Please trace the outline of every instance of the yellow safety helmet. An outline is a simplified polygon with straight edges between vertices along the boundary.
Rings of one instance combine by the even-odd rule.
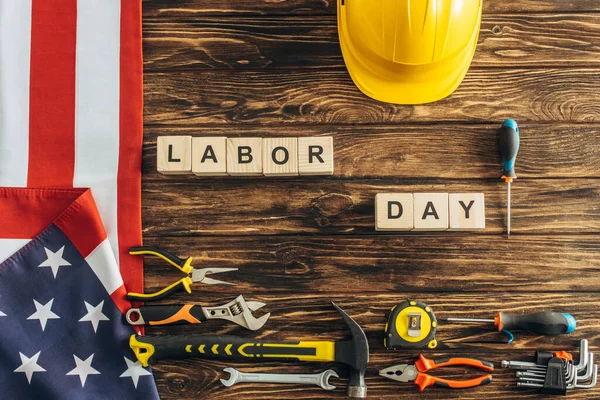
[[[381,101],[400,104],[421,104],[439,100],[451,94],[459,85],[466,74],[476,48],[481,18],[482,0],[337,0],[338,30],[341,48],[345,63],[351,77],[358,88],[368,96]]]

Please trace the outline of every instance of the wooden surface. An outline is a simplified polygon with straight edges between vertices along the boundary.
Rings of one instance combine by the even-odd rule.
[[[143,194],[144,241],[196,259],[196,266],[239,267],[230,277],[238,286],[197,286],[191,295],[181,294],[170,299],[216,306],[242,293],[247,300],[264,301],[273,317],[255,334],[233,325],[214,321],[198,326],[147,329],[148,334],[189,333],[224,333],[268,339],[343,339],[349,334],[328,302],[335,301],[365,329],[372,350],[367,377],[369,398],[401,399],[478,398],[538,398],[535,392],[517,390],[513,372],[499,368],[501,359],[528,360],[536,349],[576,351],[579,339],[587,338],[593,350],[600,351],[600,3],[594,0],[485,1],[480,37],[473,63],[462,85],[448,98],[430,105],[402,106],[380,103],[364,96],[353,84],[345,69],[338,42],[334,1],[314,0],[144,0],[145,124]],[[494,331],[461,325],[442,325],[438,330],[439,349],[427,355],[468,354],[496,362],[493,384],[465,392],[430,388],[420,395],[415,385],[395,383],[376,376],[381,367],[412,361],[419,351],[386,352],[381,343],[388,308],[409,296],[430,304],[439,318],[462,315],[485,318],[500,310],[518,313],[548,310],[569,311],[578,319],[578,330],[570,336],[542,337],[520,332],[513,345],[480,344],[501,338]],[[329,177],[248,178],[163,176],[156,173],[156,137],[163,135],[221,136],[233,137],[334,136],[335,174]],[[437,192],[485,192],[487,228],[481,232],[389,233],[374,231],[374,196],[381,192]],[[226,388],[218,382],[227,363],[190,359],[159,362],[153,369],[163,399],[317,399],[346,397],[347,370],[335,364],[340,377],[333,392],[299,386],[241,385]],[[504,118],[516,118],[521,128],[521,148],[517,164],[518,179],[513,185],[513,236],[504,238],[506,189],[502,181],[495,132]],[[178,278],[177,271],[154,259],[146,263],[146,289],[156,290]],[[306,372],[327,369],[330,364],[236,364],[241,370]],[[592,391],[571,391],[573,399],[600,398],[600,386]],[[450,376],[464,378],[462,368]]]

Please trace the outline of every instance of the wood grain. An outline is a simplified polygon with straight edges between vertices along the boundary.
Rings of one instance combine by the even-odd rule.
[[[363,180],[341,181],[319,178],[268,179],[264,178],[229,180],[197,180],[192,176],[183,182],[166,181],[143,184],[143,213],[150,218],[151,223],[144,223],[144,233],[148,236],[248,235],[307,234],[374,234],[374,200],[377,193],[416,193],[444,192],[449,193],[484,192],[486,204],[486,229],[477,233],[486,236],[501,235],[505,229],[506,184],[497,179],[493,181],[437,180]],[[521,179],[512,184],[512,234],[565,234],[600,233],[600,189],[596,180],[529,180]],[[442,240],[453,233],[443,233]]]
[[[272,315],[265,327],[255,333],[225,322],[213,321],[200,325],[148,329],[148,334],[215,333],[274,339],[348,339],[347,329],[328,303],[334,300],[365,329],[372,353],[366,380],[372,399],[484,399],[541,398],[535,391],[517,390],[513,371],[498,368],[501,359],[530,360],[535,349],[577,351],[578,340],[588,338],[592,351],[600,350],[600,240],[600,3],[596,0],[483,1],[483,19],[477,51],[465,81],[451,97],[430,105],[402,106],[379,103],[364,96],[351,81],[341,58],[336,25],[336,0],[144,0],[144,18],[145,128],[143,163],[143,206],[144,244],[161,246],[181,256],[193,256],[195,267],[238,267],[238,272],[218,276],[236,286],[196,285],[191,294],[178,294],[167,300],[219,306],[242,293],[247,300],[263,301]],[[472,390],[456,391],[431,388],[420,394],[415,385],[395,383],[376,376],[380,368],[414,360],[419,351],[388,352],[381,346],[386,313],[394,304],[410,296],[430,304],[438,317],[463,316],[486,318],[499,311],[519,313],[553,310],[573,313],[579,328],[569,336],[543,337],[521,332],[512,345],[490,343],[504,337],[485,327],[444,323],[438,330],[439,348],[425,353],[432,356],[465,355],[486,358],[497,363],[493,384]],[[335,172],[331,177],[257,178],[199,178],[191,176],[162,176],[156,173],[156,137],[163,135],[250,137],[334,136]],[[485,192],[486,228],[483,232],[403,233],[374,232],[374,196],[381,192],[432,192]],[[192,359],[163,361],[153,368],[162,399],[346,399],[347,370],[339,365],[334,366],[341,376],[332,392],[303,386],[237,385],[227,389],[219,383],[225,363]],[[516,118],[521,128],[521,146],[517,163],[518,180],[513,184],[513,236],[504,239],[506,186],[501,182],[496,133],[503,118]],[[182,277],[180,273],[160,260],[148,258],[145,273],[147,291],[156,290]],[[233,364],[244,371],[312,372],[330,368],[331,364]],[[570,390],[569,399],[600,398],[600,386],[593,390]],[[462,380],[467,375],[460,368],[434,373]]]
[[[563,236],[526,236],[512,235],[510,239],[499,236],[484,237],[472,234],[458,235],[443,234],[445,236],[429,235],[332,236],[234,237],[162,237],[158,238],[146,237],[145,243],[164,247],[182,256],[193,256],[197,267],[238,267],[239,271],[231,275],[238,286],[230,288],[203,285],[199,289],[209,298],[226,290],[246,295],[271,294],[291,299],[302,293],[317,293],[323,296],[342,293],[361,294],[385,291],[396,293],[415,291],[428,293],[457,292],[514,292],[529,293],[535,298],[543,292],[600,291],[600,280],[595,278],[600,271],[600,243],[597,235]],[[181,277],[175,269],[159,261],[148,259],[146,284],[149,289],[156,290]]]
[[[269,127],[246,125],[241,129],[237,125],[213,124],[179,127],[147,126],[144,139],[144,157],[143,164],[144,180],[149,181],[163,178],[155,173],[156,137],[161,135],[224,136],[230,137],[249,136],[253,137],[290,135],[303,137],[310,136],[333,136],[335,160],[335,177],[352,178],[427,178],[496,179],[501,175],[497,137],[500,120],[491,123],[469,124],[458,122],[445,124],[351,125],[275,125]],[[564,124],[524,123],[520,121],[521,145],[517,162],[518,179],[543,178],[600,178],[600,151],[594,146],[590,146],[590,142],[600,142],[600,124]],[[212,181],[198,180],[193,183],[205,184]],[[168,182],[174,182],[170,176]]]
[[[159,16],[166,19],[199,18],[209,16],[224,16],[233,14],[252,15],[336,15],[336,0],[285,0],[281,1],[261,0],[223,0],[219,1],[207,0],[143,0],[144,17]],[[529,0],[525,2],[511,1],[483,1],[483,13],[509,13],[513,12],[526,13],[551,12],[555,13],[574,12],[600,11],[600,4],[595,0]]]
[[[515,387],[514,371],[500,368],[500,361],[504,359],[530,361],[536,348],[553,351],[565,349],[577,356],[579,339],[584,338],[590,339],[591,351],[597,351],[599,343],[598,324],[599,313],[594,305],[600,299],[596,293],[549,294],[533,298],[525,294],[436,294],[434,300],[431,295],[412,292],[323,296],[307,294],[292,297],[273,295],[256,296],[251,299],[265,302],[272,316],[261,331],[254,333],[221,321],[212,321],[201,326],[181,327],[186,334],[229,334],[273,340],[349,340],[348,331],[328,302],[333,300],[361,325],[367,335],[371,354],[367,376],[369,398],[404,398],[411,395],[433,400],[443,394],[444,398],[487,398],[500,399],[517,397],[536,398],[531,391],[522,391]],[[542,338],[521,331],[512,345],[503,345],[484,343],[504,340],[504,336],[488,327],[454,324],[440,324],[436,336],[439,342],[438,349],[424,352],[427,356],[438,357],[469,354],[494,362],[497,368],[494,372],[494,382],[488,387],[465,391],[442,391],[432,388],[419,395],[415,385],[395,383],[379,377],[377,371],[392,364],[411,362],[418,356],[419,350],[387,351],[383,346],[383,330],[389,308],[406,298],[417,298],[426,302],[432,307],[438,318],[465,316],[487,318],[496,311],[499,303],[505,312],[516,313],[546,310],[549,305],[568,304],[586,317],[577,316],[579,328],[573,335]],[[261,384],[241,385],[225,388],[217,380],[228,377],[221,369],[232,365],[243,371],[266,372],[289,372],[308,373],[325,369],[331,365],[312,363],[227,363],[197,359],[177,360],[164,360],[153,367],[160,387],[164,389],[163,398],[228,398],[253,396],[253,398],[344,398],[348,373],[343,365],[334,365],[341,378],[331,382],[338,387],[334,392],[324,392],[320,389],[295,385],[277,386]],[[465,379],[463,369],[441,369],[433,374],[452,379]],[[204,295],[198,291],[185,298],[206,304]],[[148,334],[168,334],[173,328],[148,328]],[[216,305],[228,301],[231,296],[222,294],[211,297]],[[591,392],[573,390],[569,398],[586,398]],[[469,376],[476,376],[480,372],[467,369]],[[556,309],[570,311],[564,305]]]
[[[336,17],[332,16],[307,18],[298,16],[284,17],[225,18],[219,17],[187,19],[173,23],[165,23],[162,17],[144,20],[144,43],[145,67],[147,71],[181,71],[225,69],[236,70],[261,70],[311,68],[321,69],[328,68],[345,69],[339,43]],[[545,14],[523,15],[492,14],[483,16],[477,50],[470,68],[487,67],[588,67],[600,65],[600,14]]]
[[[145,75],[145,120],[147,124],[185,125],[210,123],[270,125],[276,123],[349,124],[446,122],[453,121],[467,122],[472,121],[484,122],[515,117],[519,122],[540,121],[600,122],[600,104],[597,100],[600,89],[600,74],[594,69],[501,69],[471,69],[458,89],[446,99],[427,105],[405,106],[377,102],[363,95],[354,85],[346,71],[313,71],[300,69],[287,72],[212,71],[174,74],[157,73]]]

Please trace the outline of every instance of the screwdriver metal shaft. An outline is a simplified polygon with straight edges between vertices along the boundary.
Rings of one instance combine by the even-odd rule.
[[[507,237],[511,236],[510,235],[511,227],[511,183],[509,180],[507,183],[507,233]]]

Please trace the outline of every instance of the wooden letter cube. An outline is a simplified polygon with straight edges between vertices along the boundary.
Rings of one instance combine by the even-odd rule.
[[[262,175],[262,158],[261,154],[262,146],[262,138],[227,138],[227,174],[235,176],[257,176]]]
[[[298,139],[298,153],[299,175],[332,175],[334,170],[333,151],[333,137],[302,137]]]
[[[298,175],[298,138],[263,138],[262,142],[263,174],[266,176],[293,176]]]
[[[448,211],[448,193],[413,193],[414,205],[414,229],[420,231],[440,231],[447,230],[449,226]]]
[[[161,136],[157,138],[157,172],[164,174],[185,174],[191,172],[191,165],[192,157],[191,152],[192,148],[191,141],[192,140],[191,136]]]
[[[408,231],[412,230],[414,226],[413,215],[413,194],[378,193],[375,198],[375,229],[378,231]]]
[[[192,140],[192,171],[195,175],[202,176],[220,176],[227,175],[226,151],[227,137],[194,137]]]
[[[484,229],[485,227],[485,216],[484,193],[460,193],[458,194],[450,194],[449,197],[449,227],[451,231],[466,231]]]

